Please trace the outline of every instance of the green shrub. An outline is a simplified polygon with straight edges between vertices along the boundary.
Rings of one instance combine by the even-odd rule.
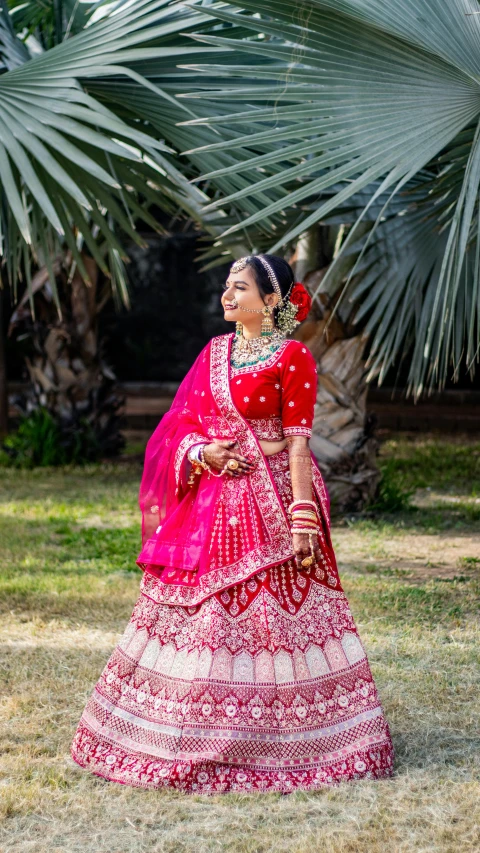
[[[20,425],[15,433],[7,437],[0,452],[0,464],[21,468],[30,468],[48,466],[58,466],[70,463],[77,464],[94,461],[100,457],[101,448],[91,424],[85,419],[79,419],[75,424],[68,427],[60,425],[46,408],[40,407],[22,418]]]
[[[396,512],[409,509],[411,505],[411,499],[416,490],[406,488],[404,482],[395,465],[395,460],[386,460],[381,465],[382,475],[378,487],[376,496],[373,502],[369,504],[368,509],[384,512]]]

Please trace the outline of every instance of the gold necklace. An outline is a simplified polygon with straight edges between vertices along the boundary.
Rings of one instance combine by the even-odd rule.
[[[233,367],[238,368],[249,366],[265,361],[274,353],[285,340],[285,336],[278,330],[274,329],[271,334],[248,339],[242,335],[236,335],[232,343],[231,358],[231,363]]]

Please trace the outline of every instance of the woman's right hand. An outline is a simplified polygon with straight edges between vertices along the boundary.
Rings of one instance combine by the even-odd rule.
[[[217,441],[205,445],[203,453],[204,457],[206,463],[216,470],[221,471],[224,469],[230,459],[235,459],[239,464],[238,468],[232,470],[227,467],[224,471],[234,477],[249,473],[255,467],[245,457],[233,449],[238,446],[236,441]]]

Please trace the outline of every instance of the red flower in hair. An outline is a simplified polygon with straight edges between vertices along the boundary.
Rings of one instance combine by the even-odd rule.
[[[292,288],[289,299],[292,304],[298,306],[296,315],[295,316],[295,320],[302,322],[307,316],[311,308],[312,300],[307,290],[301,282],[295,282]]]

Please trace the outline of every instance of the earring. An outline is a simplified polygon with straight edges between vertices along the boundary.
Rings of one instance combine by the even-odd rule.
[[[241,322],[237,321],[236,324],[236,337],[240,337],[243,336],[243,325]]]
[[[263,312],[264,316],[262,320],[261,327],[261,336],[268,336],[272,334],[273,330],[273,323],[271,315],[273,310],[269,305],[265,305]]]

